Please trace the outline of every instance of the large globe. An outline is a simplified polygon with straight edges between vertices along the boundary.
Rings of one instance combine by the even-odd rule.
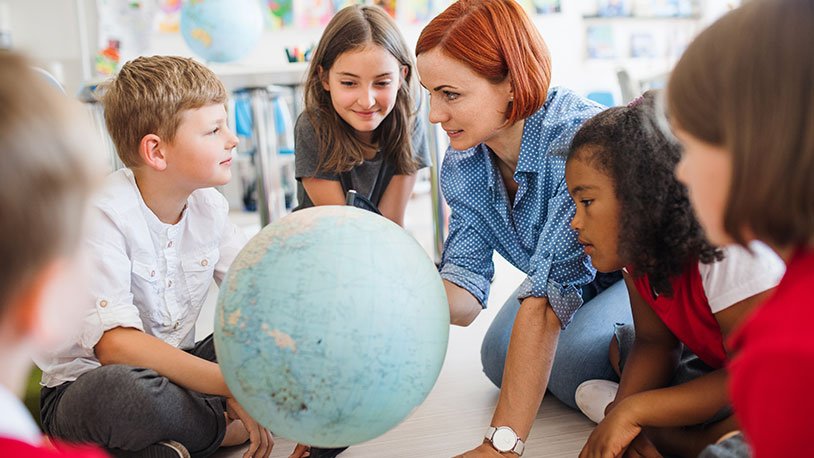
[[[208,61],[219,62],[228,62],[242,58],[257,45],[263,29],[263,14],[258,0],[184,0],[181,10],[180,31],[185,41],[193,52]]]
[[[449,328],[449,314],[444,287],[435,266],[421,246],[402,228],[384,217],[351,206],[321,206],[298,211],[269,225],[251,239],[232,264],[219,293],[214,336],[218,360],[225,379],[235,398],[256,420],[276,434],[306,444],[323,447],[347,446],[372,439],[398,424],[425,399],[438,377],[446,352]]]

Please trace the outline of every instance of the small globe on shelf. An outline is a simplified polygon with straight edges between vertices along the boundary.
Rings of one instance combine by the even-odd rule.
[[[234,61],[244,57],[256,47],[263,32],[263,14],[258,0],[185,0],[181,8],[180,31],[185,41],[193,52],[207,61],[220,63]]]

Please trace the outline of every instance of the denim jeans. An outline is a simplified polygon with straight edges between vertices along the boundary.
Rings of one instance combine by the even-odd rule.
[[[608,354],[609,345],[614,334],[615,324],[633,323],[628,294],[624,281],[619,280],[583,304],[574,315],[571,322],[566,329],[561,331],[548,385],[548,390],[562,402],[576,409],[575,394],[576,388],[584,381],[592,379],[601,379],[618,381],[618,377],[610,364]],[[501,387],[505,360],[514,320],[520,306],[516,290],[506,302],[495,317],[483,340],[481,355],[484,373],[496,386]]]

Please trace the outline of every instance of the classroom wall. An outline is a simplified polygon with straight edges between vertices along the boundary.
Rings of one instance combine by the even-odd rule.
[[[69,91],[76,91],[84,80],[91,75],[90,57],[96,54],[98,24],[95,0],[0,0],[7,5],[12,32],[13,48],[27,53],[61,80]],[[584,94],[595,90],[610,91],[620,100],[616,72],[619,67],[626,67],[635,79],[646,78],[666,72],[675,62],[675,58],[640,59],[620,58],[590,60],[587,56],[586,29],[597,22],[582,18],[588,2],[596,0],[562,0],[562,13],[534,16],[533,19],[550,49],[553,65],[553,84],[568,86]],[[314,28],[305,30],[289,29],[277,31],[265,31],[256,49],[234,66],[280,66],[286,63],[284,47],[288,45],[308,45],[318,40],[322,29]],[[702,0],[702,16],[698,20],[676,19],[641,20],[619,19],[602,20],[599,24],[613,27],[614,34],[624,37],[638,30],[681,29],[691,36],[727,9],[732,0]],[[192,55],[180,34],[155,33],[147,54]],[[400,24],[409,45],[413,46],[421,30],[421,25]],[[622,56],[627,45],[623,37],[616,44]],[[83,52],[88,63],[83,65]]]

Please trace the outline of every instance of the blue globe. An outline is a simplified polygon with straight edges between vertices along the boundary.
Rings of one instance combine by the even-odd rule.
[[[337,447],[355,444],[375,438],[398,424],[425,399],[438,377],[446,352],[449,328],[449,314],[444,287],[433,262],[419,244],[399,226],[382,216],[350,206],[320,206],[298,211],[268,225],[246,245],[232,264],[219,293],[214,335],[218,360],[227,384],[236,399],[255,419],[276,434],[301,443],[323,447]]]
[[[263,14],[258,0],[184,0],[181,10],[180,31],[185,41],[192,51],[206,60],[216,62],[227,62],[236,60],[245,56],[256,46],[263,31]]]

